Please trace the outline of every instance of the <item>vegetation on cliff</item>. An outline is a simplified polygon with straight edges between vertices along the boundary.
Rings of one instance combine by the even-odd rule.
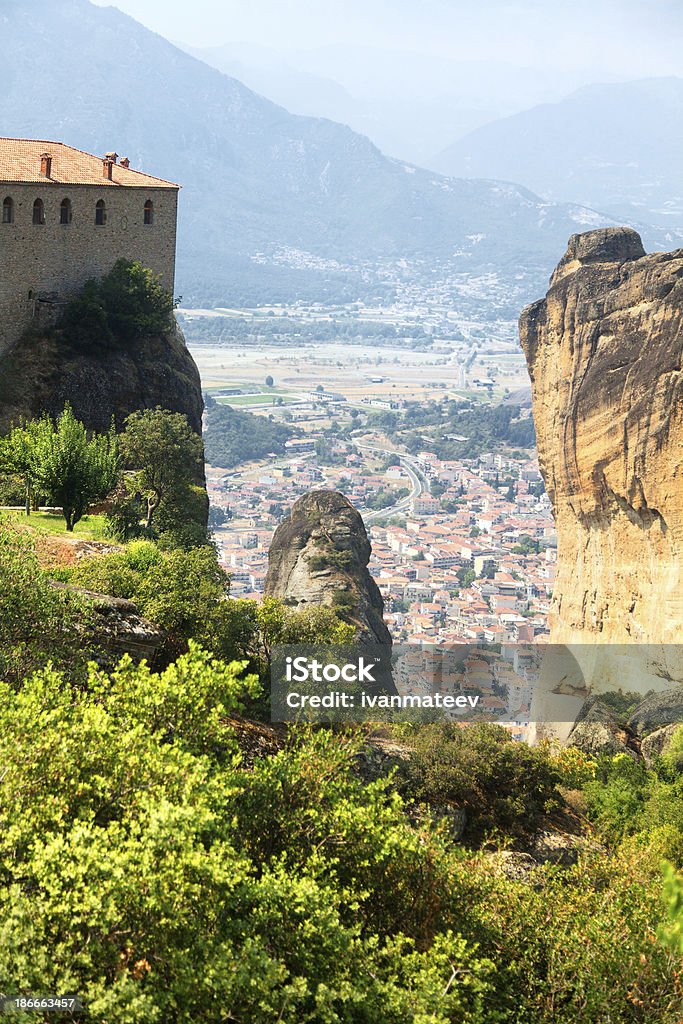
[[[591,757],[577,750],[518,746],[498,727],[315,728],[266,726],[271,651],[280,644],[347,644],[379,627],[383,605],[366,571],[370,545],[353,507],[336,492],[315,492],[297,503],[275,539],[267,599],[260,603],[231,598],[230,582],[191,503],[201,445],[181,416],[155,409],[132,416],[116,442],[124,458],[125,476],[112,507],[137,528],[122,530],[119,543],[61,560],[50,548],[36,553],[30,527],[0,520],[0,974],[7,992],[74,992],[85,1005],[83,1020],[95,1024],[248,1022],[252,1024],[559,1024],[678,1024],[683,1006],[681,927],[683,847],[681,733],[646,767],[626,757]],[[156,627],[152,663],[116,655],[93,623],[98,606],[116,607],[119,601]]]
[[[199,374],[173,315],[174,297],[160,285],[152,272],[136,262],[120,259],[105,278],[89,282],[64,310],[56,326],[32,329],[9,351],[0,356],[0,430],[6,431],[22,421],[48,414],[55,419],[69,403],[77,419],[89,429],[106,433],[113,418],[119,430],[129,414],[141,409],[161,407],[185,415],[192,429],[200,435],[203,406]]]
[[[77,991],[92,1022],[222,1022],[226,1016],[256,1024],[401,1024],[408,1019],[426,1024],[678,1024],[681,1006],[679,930],[683,826],[672,810],[681,803],[680,740],[648,770],[625,772],[622,761],[517,745],[498,727],[402,727],[388,735],[402,757],[380,759],[368,730],[270,729],[246,718],[264,714],[270,651],[278,643],[350,642],[354,629],[324,607],[297,610],[271,597],[261,604],[230,599],[229,582],[210,546],[175,548],[140,539],[65,566],[38,564],[28,536],[5,524],[0,529],[2,664],[0,695],[0,858],[4,883],[0,890],[0,972],[15,991]],[[87,592],[94,590],[129,599],[165,630],[156,671],[127,657],[113,670],[94,665]],[[522,852],[553,822],[573,827],[555,863]],[[449,826],[453,807],[466,813],[463,838]],[[660,871],[662,857],[673,862],[664,885]],[[596,820],[592,834],[581,812]]]
[[[92,1022],[223,1021],[226,1015],[252,1023],[402,1024],[408,1020],[432,1024],[627,1024],[652,1020],[676,1024],[680,1009],[676,875],[670,873],[666,898],[652,851],[632,849],[588,857],[575,867],[534,866],[528,876],[508,878],[505,857],[461,848],[433,816],[416,816],[386,776],[370,782],[358,772],[366,741],[362,734],[296,729],[269,754],[244,756],[244,709],[258,701],[259,682],[242,661],[225,663],[190,642],[188,651],[159,674],[126,658],[112,674],[90,666],[86,678],[45,668],[19,686],[0,685],[0,855],[4,876],[0,894],[0,971],[15,991],[77,991]],[[547,755],[506,744],[522,800],[553,797]],[[436,756],[443,747],[431,737]]]
[[[67,305],[57,325],[74,346],[89,349],[94,346],[125,347],[141,337],[166,333],[172,330],[175,304],[171,293],[164,288],[154,273],[139,262],[120,258],[111,271],[102,278],[88,281],[81,290]]]

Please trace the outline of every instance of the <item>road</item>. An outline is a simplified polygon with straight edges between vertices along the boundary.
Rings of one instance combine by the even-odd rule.
[[[366,525],[409,511],[413,501],[423,493],[430,491],[429,481],[420,468],[415,457],[403,453],[365,444],[355,444],[360,449],[375,452],[387,456],[396,456],[407,473],[411,482],[411,490],[410,494],[393,505],[381,510],[363,513],[363,519]]]

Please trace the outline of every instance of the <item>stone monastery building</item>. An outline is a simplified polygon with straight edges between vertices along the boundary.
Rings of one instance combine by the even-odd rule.
[[[138,260],[161,276],[164,287],[174,289],[178,185],[132,170],[127,159],[120,160],[115,152],[101,158],[55,142],[0,138],[0,202],[3,206],[0,227],[0,352],[15,342],[31,324],[50,323],[65,301],[88,280],[105,275],[120,257]]]

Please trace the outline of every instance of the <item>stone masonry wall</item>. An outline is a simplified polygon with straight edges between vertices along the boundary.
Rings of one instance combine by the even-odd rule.
[[[161,276],[164,286],[172,290],[174,286],[177,206],[177,190],[170,188],[140,188],[87,185],[66,186],[47,183],[43,184],[0,184],[0,205],[8,195],[14,202],[13,224],[0,223],[0,352],[7,350],[34,322],[37,326],[51,321],[60,307],[50,304],[55,300],[63,302],[89,279],[102,277],[120,257],[138,260]],[[39,197],[44,203],[45,225],[33,225],[33,204]],[[72,219],[69,225],[60,223],[60,203],[68,197],[72,205]],[[101,198],[106,202],[106,225],[95,224],[96,204]],[[153,224],[144,225],[144,204],[148,199],[154,203]]]

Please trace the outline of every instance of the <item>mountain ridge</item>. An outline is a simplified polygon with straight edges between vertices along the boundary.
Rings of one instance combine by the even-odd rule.
[[[559,102],[541,103],[520,113],[494,121],[460,138],[430,162],[440,173],[500,177],[520,181],[547,198],[589,205],[620,222],[641,221],[671,233],[668,238],[654,237],[658,232],[645,232],[648,247],[666,242],[665,248],[683,241],[683,145],[672,126],[679,122],[683,113],[683,78],[670,76],[582,86]]]
[[[531,298],[577,224],[601,225],[610,219],[575,207],[544,202],[518,186],[495,182],[456,181],[384,156],[368,139],[332,121],[295,116],[189,55],[112,7],[98,8],[84,0],[62,0],[55,4],[34,0],[28,5],[13,2],[2,17],[7,56],[0,68],[0,85],[6,98],[4,128],[7,135],[59,138],[71,145],[96,153],[116,149],[131,157],[132,166],[183,184],[179,230],[178,286],[185,298],[197,304],[276,301],[286,296],[323,299],[385,294],[396,286],[386,282],[386,264],[405,258],[430,264],[418,272],[431,274],[440,262],[472,276],[494,272],[523,298]]]

